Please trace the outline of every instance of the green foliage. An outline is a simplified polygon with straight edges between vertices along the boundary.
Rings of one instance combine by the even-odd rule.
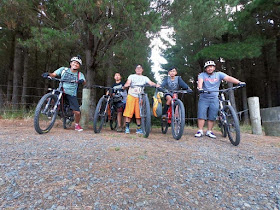
[[[268,40],[261,37],[248,37],[247,39],[242,42],[237,41],[233,42],[217,44],[204,48],[196,54],[195,58],[198,59],[218,59],[222,57],[222,58],[232,60],[241,60],[245,58],[252,58],[259,57],[262,53],[262,47],[267,44],[271,42],[271,40]]]

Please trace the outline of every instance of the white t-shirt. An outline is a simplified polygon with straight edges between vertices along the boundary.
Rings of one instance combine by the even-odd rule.
[[[133,74],[128,77],[128,80],[132,80],[131,81],[130,87],[131,86],[128,91],[128,94],[133,96],[134,97],[138,97],[138,94],[141,92],[142,88],[140,87],[132,87],[135,86],[140,85],[144,85],[150,82],[150,79],[147,77],[143,75],[142,75]]]

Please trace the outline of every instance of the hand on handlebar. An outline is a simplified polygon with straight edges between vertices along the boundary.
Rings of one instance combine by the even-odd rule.
[[[245,87],[246,85],[246,83],[244,82],[240,82],[237,84],[241,87]]]
[[[200,88],[202,89],[198,89],[198,90],[200,94],[205,93],[204,89]]]
[[[47,79],[49,75],[49,74],[50,73],[46,72],[41,75],[44,79]]]
[[[85,80],[81,79],[76,82],[79,84],[83,84],[85,82],[83,81]]]

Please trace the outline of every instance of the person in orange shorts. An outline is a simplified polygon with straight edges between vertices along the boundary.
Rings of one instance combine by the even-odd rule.
[[[140,134],[144,134],[141,128],[141,121],[139,105],[139,101],[138,94],[139,94],[141,90],[140,91],[139,85],[143,85],[148,84],[151,86],[154,86],[159,87],[159,85],[153,82],[147,77],[143,75],[142,76],[143,70],[142,64],[138,64],[135,69],[136,74],[133,74],[129,76],[124,86],[125,88],[129,87],[128,93],[125,110],[124,111],[123,116],[126,117],[126,124],[125,133],[129,135],[130,131],[129,124],[133,115],[135,115],[136,121],[137,126],[136,133]],[[138,85],[138,87],[132,87],[135,86]]]

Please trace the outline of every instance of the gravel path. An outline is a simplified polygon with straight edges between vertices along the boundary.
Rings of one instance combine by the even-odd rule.
[[[280,138],[259,136],[243,134],[239,147],[232,146],[228,140],[223,138],[217,133],[218,138],[214,140],[205,137],[198,139],[192,137],[196,130],[192,129],[185,129],[185,133],[181,140],[175,142],[169,130],[166,135],[161,134],[159,129],[154,129],[148,139],[143,138],[133,133],[127,135],[113,132],[108,129],[102,130],[101,134],[94,134],[92,130],[88,130],[78,133],[73,130],[63,130],[60,124],[53,128],[50,133],[43,135],[36,134],[32,126],[32,122],[22,121],[8,121],[0,120],[0,208],[23,209],[162,209],[280,209]]]

